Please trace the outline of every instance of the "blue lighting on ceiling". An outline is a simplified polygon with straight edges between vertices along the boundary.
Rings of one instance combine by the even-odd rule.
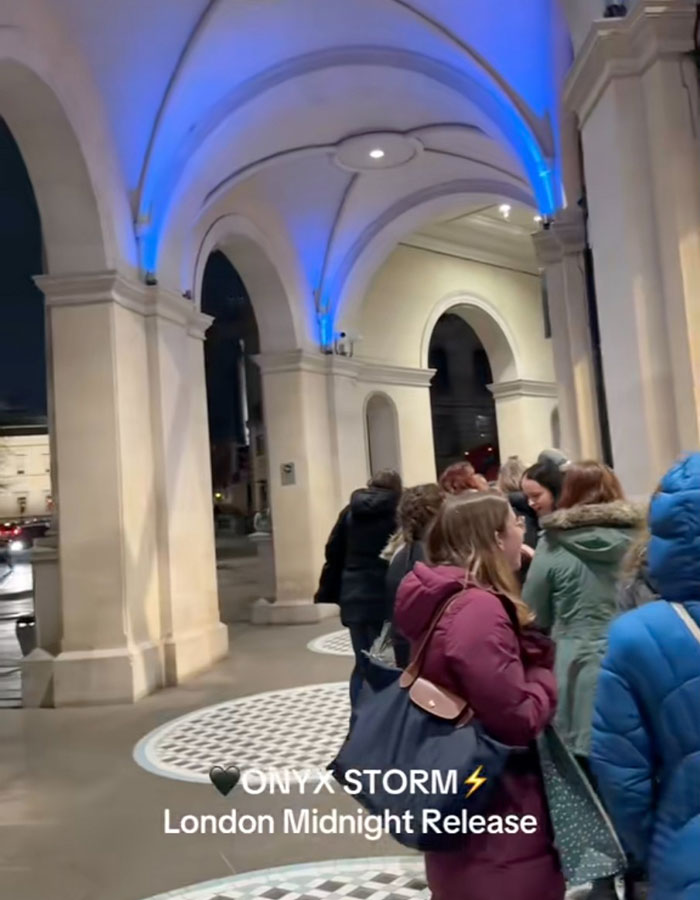
[[[318,331],[317,338],[320,345],[324,349],[332,346],[334,338],[334,315],[332,311],[326,311],[317,313],[317,321]]]

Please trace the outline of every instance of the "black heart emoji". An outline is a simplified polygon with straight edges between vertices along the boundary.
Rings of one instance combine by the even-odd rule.
[[[222,766],[216,765],[210,769],[209,774],[210,780],[220,793],[225,797],[236,786],[240,779],[241,775],[239,768],[234,765],[230,766],[225,769]]]

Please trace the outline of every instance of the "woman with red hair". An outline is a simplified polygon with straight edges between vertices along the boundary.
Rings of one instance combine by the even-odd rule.
[[[486,491],[490,489],[488,483],[484,476],[476,472],[471,463],[465,462],[458,462],[445,469],[439,480],[439,486],[445,494],[457,495],[469,491]]]

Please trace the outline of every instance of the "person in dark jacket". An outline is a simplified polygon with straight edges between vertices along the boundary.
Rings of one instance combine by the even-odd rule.
[[[391,636],[397,665],[403,669],[410,663],[410,645],[397,628],[394,621],[394,611],[396,596],[403,578],[411,572],[417,562],[424,561],[425,555],[423,542],[427,529],[434,519],[442,504],[444,496],[437,484],[426,484],[407,489],[403,494],[398,507],[398,519],[399,531],[387,549],[389,566],[386,578],[386,621],[392,622]]]
[[[700,453],[694,453],[670,468],[652,499],[648,519],[651,536],[648,547],[649,575],[661,598],[620,616],[611,627],[595,700],[591,762],[604,800],[624,846],[649,873],[652,900],[700,900],[700,634],[693,634],[700,624]]]
[[[396,512],[402,489],[401,476],[393,471],[387,470],[378,473],[370,479],[367,487],[354,492],[348,505],[341,513],[327,542],[325,553],[326,560],[315,599],[317,603],[339,603],[342,622],[349,630],[355,657],[355,666],[350,681],[350,698],[353,709],[362,685],[365,668],[363,651],[370,649],[374,641],[380,634],[385,614],[386,591],[385,584],[388,562],[380,556],[396,526]]]
[[[472,493],[447,498],[425,540],[429,565],[418,563],[399,588],[395,615],[397,625],[416,647],[425,635],[437,610],[452,598],[431,639],[421,672],[426,679],[468,700],[479,722],[492,737],[508,745],[528,748],[510,755],[484,815],[533,815],[539,825],[533,834],[469,834],[463,845],[453,851],[427,852],[426,869],[432,900],[563,900],[565,886],[553,840],[546,798],[537,753],[532,743],[552,719],[556,706],[556,685],[552,669],[554,657],[551,641],[531,628],[532,614],[520,599],[515,573],[521,562],[522,531],[507,500],[497,492]]]
[[[538,538],[538,518],[522,488],[522,480],[526,470],[526,466],[516,454],[509,457],[501,467],[498,482],[498,487],[507,497],[516,515],[522,517],[525,529],[524,536],[524,544],[533,549],[536,547]]]
[[[529,505],[538,518],[551,514],[556,510],[563,486],[565,472],[562,467],[547,459],[536,463],[525,471],[521,480],[521,490],[525,495]]]

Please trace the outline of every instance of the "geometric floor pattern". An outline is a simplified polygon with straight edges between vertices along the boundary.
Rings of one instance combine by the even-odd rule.
[[[318,653],[350,657],[354,656],[348,628],[323,635],[312,640],[307,646],[310,651]]]
[[[423,860],[419,856],[360,859],[354,859],[289,866],[244,874],[160,895],[147,900],[427,900],[430,895],[425,882]]]
[[[423,860],[419,857],[399,857],[352,859],[295,865],[250,872],[157,895],[145,900],[429,900],[430,893],[425,881]],[[590,889],[590,885],[567,892],[567,900],[583,900]]]
[[[350,715],[348,682],[323,683],[250,695],[196,710],[167,723],[143,737],[134,749],[134,758],[138,764],[152,773],[179,780],[209,784],[209,771],[213,765],[235,765],[243,772],[248,769],[270,771],[303,770],[313,773],[324,769],[337,753],[347,733]]]

